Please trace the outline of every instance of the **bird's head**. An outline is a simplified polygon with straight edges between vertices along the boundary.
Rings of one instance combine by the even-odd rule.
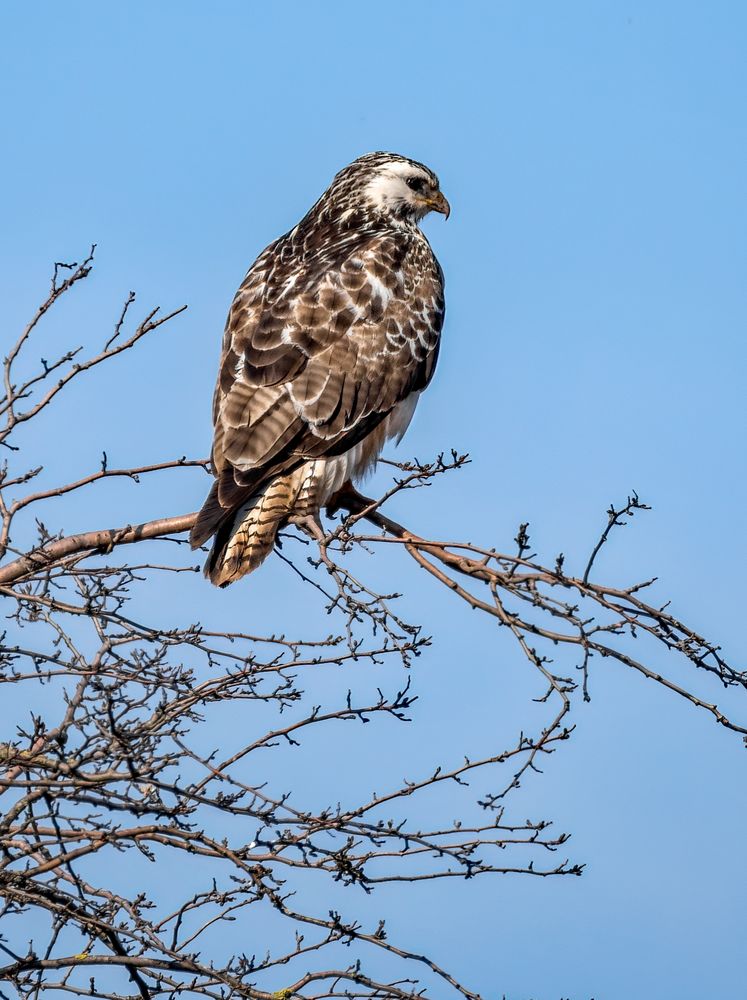
[[[451,207],[440,190],[438,177],[425,165],[398,154],[386,152],[373,152],[360,157],[337,174],[327,194],[334,205],[349,214],[361,212],[396,222],[419,222],[429,211],[436,211],[448,217]]]

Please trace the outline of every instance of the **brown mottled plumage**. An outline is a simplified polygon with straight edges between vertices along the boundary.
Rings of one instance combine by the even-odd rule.
[[[450,211],[434,174],[423,165],[393,153],[372,153],[360,158],[339,172],[328,190],[294,229],[268,246],[251,267],[237,293],[228,315],[213,409],[214,433],[212,464],[216,480],[191,532],[193,548],[216,536],[205,569],[212,582],[223,587],[256,568],[272,550],[279,527],[317,512],[346,481],[362,475],[374,464],[388,438],[401,436],[409,424],[418,396],[432,378],[444,315],[443,274],[418,223],[429,210]]]

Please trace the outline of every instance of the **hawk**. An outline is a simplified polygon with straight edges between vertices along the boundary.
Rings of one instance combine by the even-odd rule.
[[[389,438],[401,439],[410,422],[419,396],[434,374],[444,316],[443,272],[418,224],[431,209],[448,216],[450,209],[435,174],[422,164],[398,154],[377,152],[364,155],[340,171],[324,194],[294,228],[269,245],[251,266],[233,301],[226,324],[213,407],[212,471],[216,479],[191,531],[193,549],[215,536],[204,573],[216,585],[225,586],[257,568],[272,550],[278,530],[287,523],[307,523],[336,493],[372,468]]]

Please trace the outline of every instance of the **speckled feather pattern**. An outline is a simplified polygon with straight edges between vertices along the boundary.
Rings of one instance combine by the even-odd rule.
[[[412,217],[366,200],[371,180],[393,163],[400,172],[409,164],[437,180],[426,168],[393,153],[366,156],[348,166],[296,227],[266,248],[249,270],[236,295],[227,319],[213,409],[214,433],[212,464],[216,480],[192,532],[193,546],[218,533],[205,571],[215,583],[226,584],[255,569],[271,550],[278,527],[299,516],[314,514],[347,479],[359,477],[375,462],[388,437],[404,434],[418,396],[433,376],[444,314],[443,275],[428,242]]]

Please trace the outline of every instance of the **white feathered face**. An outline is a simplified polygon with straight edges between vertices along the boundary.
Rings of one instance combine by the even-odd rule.
[[[432,172],[420,164],[405,158],[396,157],[376,165],[372,170],[363,191],[363,197],[366,204],[373,211],[400,219],[412,219],[418,223],[429,211],[437,211],[448,217],[450,210],[449,203],[440,191],[438,179]]]
[[[339,225],[364,225],[367,220],[383,220],[399,225],[416,224],[430,211],[437,211],[448,217],[450,210],[449,203],[441,192],[437,176],[425,165],[398,154],[387,152],[373,152],[358,158],[338,173],[330,186],[307,216],[310,224],[318,225],[320,221],[334,221]]]

